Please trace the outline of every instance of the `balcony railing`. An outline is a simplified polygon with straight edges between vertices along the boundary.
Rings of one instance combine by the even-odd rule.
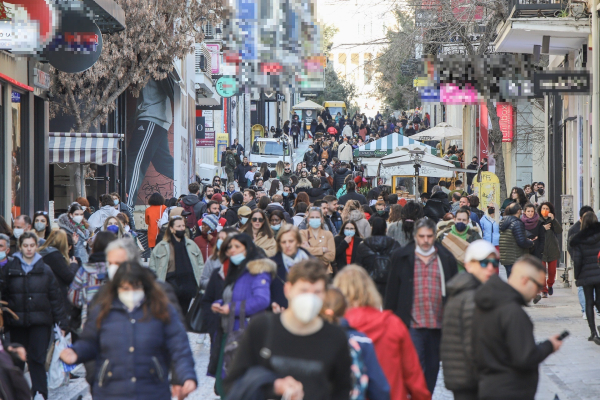
[[[510,11],[514,10],[513,17],[521,18],[534,17],[559,17],[569,8],[569,0],[508,0],[509,8]]]

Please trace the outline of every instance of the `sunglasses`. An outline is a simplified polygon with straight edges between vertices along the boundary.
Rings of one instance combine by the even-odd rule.
[[[532,277],[528,277],[528,281],[529,280],[535,284],[538,288],[538,289],[540,292],[543,288],[544,290],[545,285],[538,282],[533,278]]]
[[[482,259],[484,260],[480,260],[479,262],[482,268],[487,268],[488,264],[490,264],[491,263],[494,268],[498,268],[499,266],[499,260],[495,259]]]
[[[290,170],[292,169],[286,169],[283,171],[288,172],[292,171]]]
[[[260,223],[264,222],[264,218],[262,218],[254,217],[253,219],[252,217],[252,222],[262,222]]]

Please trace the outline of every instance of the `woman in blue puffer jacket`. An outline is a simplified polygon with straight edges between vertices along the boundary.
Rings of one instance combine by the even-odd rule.
[[[135,263],[126,262],[121,265],[112,280],[107,283],[107,288],[99,294],[96,305],[90,313],[82,334],[72,348],[61,351],[61,359],[68,364],[82,363],[91,360],[95,360],[98,373],[92,392],[94,400],[157,400],[170,399],[172,394],[169,383],[169,368],[173,365],[173,375],[177,377],[177,384],[172,391],[182,399],[196,389],[197,383],[193,358],[185,329],[175,310],[169,303],[165,294],[157,284],[151,271]]]
[[[491,243],[498,248],[499,247],[500,231],[499,224],[495,220],[495,207],[488,207],[487,214],[483,216],[480,220],[481,227],[483,231],[483,239]]]

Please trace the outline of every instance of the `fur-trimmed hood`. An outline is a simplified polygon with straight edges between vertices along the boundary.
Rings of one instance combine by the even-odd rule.
[[[591,244],[596,243],[600,241],[600,222],[596,222],[590,226],[585,229],[580,231],[571,238],[570,245],[573,246],[581,244]]]
[[[306,178],[300,178],[300,179],[297,185],[296,184],[296,188],[304,188],[311,189],[313,188],[312,184],[310,180]]]
[[[74,233],[78,231],[78,234],[83,235],[87,235],[88,233],[88,228],[87,230],[83,224],[80,229],[76,227],[74,223],[72,222],[67,213],[65,213],[60,215],[58,219],[58,223],[59,227],[64,229],[68,231],[70,234]],[[84,227],[85,231],[80,230]]]
[[[275,277],[277,269],[277,264],[273,260],[266,258],[262,258],[247,262],[246,268],[251,275],[257,275],[263,273],[268,273]]]

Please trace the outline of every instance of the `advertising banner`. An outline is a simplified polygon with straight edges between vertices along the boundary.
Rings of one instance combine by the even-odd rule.
[[[215,132],[213,126],[213,112],[211,111],[208,112],[201,110],[196,109],[196,147],[215,147]],[[199,125],[199,120],[204,122],[204,125]],[[210,127],[207,125],[210,124]]]
[[[215,164],[220,164],[222,160],[222,154],[225,150],[226,146],[227,148],[229,144],[229,137],[228,133],[219,133],[217,134],[216,135],[216,142],[214,158],[215,160]]]
[[[127,121],[126,139],[127,159],[127,197],[126,202],[129,207],[148,204],[148,200],[152,194],[159,193],[166,199],[170,198],[175,196],[174,183],[174,99],[174,81],[169,77],[160,81],[150,79],[137,98],[128,92],[127,105],[127,115],[131,116]]]
[[[509,103],[498,103],[496,109],[497,107],[497,114],[500,119],[500,127],[503,135],[502,142],[512,142],[513,138],[513,126],[514,128],[513,119],[513,106]]]

